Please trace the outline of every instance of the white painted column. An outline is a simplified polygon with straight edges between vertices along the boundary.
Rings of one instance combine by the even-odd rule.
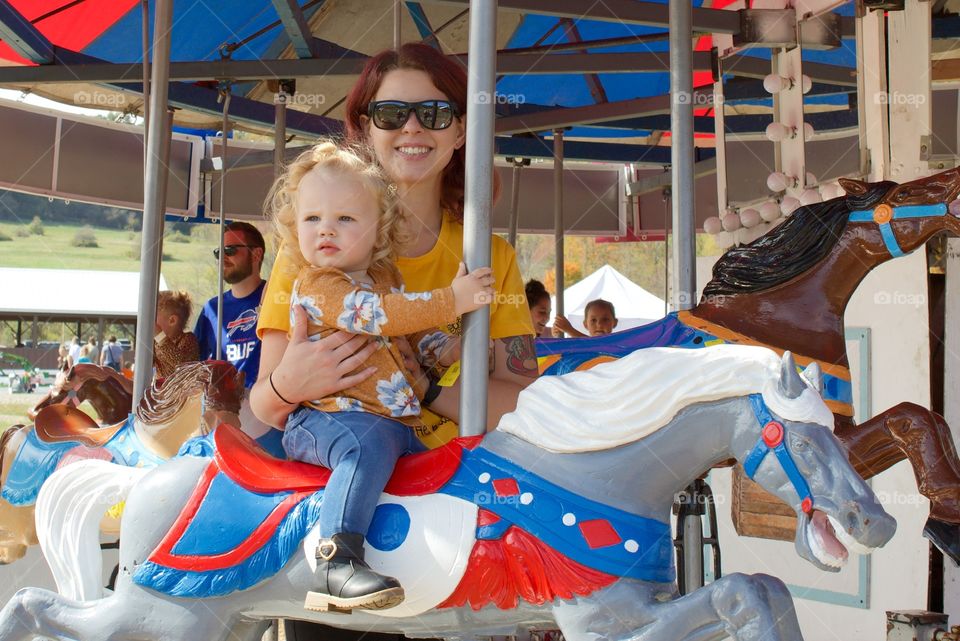
[[[890,127],[890,165],[887,177],[898,182],[905,182],[930,174],[927,161],[920,158],[928,153],[929,138],[931,131],[931,80],[930,69],[931,47],[931,3],[920,0],[905,0],[905,10],[890,12],[888,18],[888,44],[889,60],[888,103]]]
[[[857,19],[857,59],[859,110],[860,144],[868,172],[867,179],[874,182],[883,180],[887,175],[889,163],[889,139],[886,68],[886,40],[883,21],[883,11],[867,11],[863,17]]]

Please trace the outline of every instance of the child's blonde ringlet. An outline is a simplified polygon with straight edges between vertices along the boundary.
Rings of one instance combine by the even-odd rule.
[[[265,210],[272,218],[274,229],[296,271],[308,264],[300,251],[297,233],[297,196],[301,181],[307,173],[317,168],[344,174],[357,178],[376,199],[380,213],[371,267],[384,267],[395,259],[398,246],[407,241],[400,225],[404,215],[398,201],[396,189],[373,159],[373,152],[363,145],[351,143],[338,143],[328,139],[321,141],[297,157],[275,181],[266,199]]]

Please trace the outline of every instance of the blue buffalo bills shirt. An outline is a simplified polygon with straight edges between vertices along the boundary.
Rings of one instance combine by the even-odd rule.
[[[203,307],[198,318],[194,332],[199,343],[199,355],[201,360],[214,359],[227,360],[245,375],[245,385],[248,389],[255,383],[258,374],[260,355],[260,341],[256,335],[256,328],[259,315],[261,300],[266,281],[263,281],[255,291],[242,298],[235,297],[231,291],[225,291],[223,304],[222,347],[220,357],[215,356],[216,346],[217,298],[213,297]]]

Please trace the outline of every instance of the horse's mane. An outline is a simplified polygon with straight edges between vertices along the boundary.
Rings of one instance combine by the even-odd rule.
[[[155,423],[168,421],[181,411],[188,400],[198,394],[205,393],[209,406],[217,398],[209,391],[212,383],[224,383],[230,385],[234,383],[226,380],[225,372],[221,371],[226,365],[236,377],[236,371],[226,363],[216,368],[217,362],[192,362],[179,365],[170,376],[163,378],[154,378],[150,388],[145,393],[135,411],[136,419],[146,423]],[[231,411],[239,411],[239,396],[234,403],[226,403],[225,407],[216,409],[227,409]]]
[[[839,240],[847,224],[849,212],[870,208],[896,184],[889,181],[868,184],[867,193],[860,196],[847,196],[805,206],[798,209],[783,223],[749,244],[731,248],[718,260],[713,269],[713,279],[704,287],[703,296],[740,294],[761,291],[783,283],[805,272],[829,254]]]
[[[779,391],[781,360],[773,350],[761,347],[736,345],[716,345],[706,349],[652,348],[638,350],[618,360],[561,376],[547,376],[537,379],[520,394],[516,411],[504,416],[496,429],[513,434],[546,450],[568,453],[607,449],[636,441],[667,425],[679,411],[695,403],[715,401],[760,393],[770,409],[786,420],[818,423],[832,428],[835,419],[815,390],[809,387],[796,399],[785,398]]]

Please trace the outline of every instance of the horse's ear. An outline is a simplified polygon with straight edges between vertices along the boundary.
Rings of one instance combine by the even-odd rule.
[[[804,379],[811,384],[818,394],[822,394],[822,372],[818,363],[813,362],[805,368],[801,374]]]
[[[795,362],[791,352],[786,351],[783,356],[781,362],[781,366],[780,379],[778,385],[779,391],[786,397],[791,399],[799,397],[806,388],[805,384],[797,371]]]
[[[847,195],[854,196],[861,196],[867,193],[869,187],[866,182],[858,180],[846,178],[839,178],[838,181],[840,185],[845,191]]]

